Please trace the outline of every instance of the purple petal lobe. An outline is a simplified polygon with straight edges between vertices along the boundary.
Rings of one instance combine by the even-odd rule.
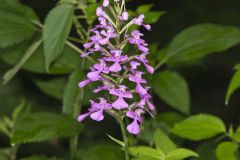
[[[134,134],[136,135],[140,133],[140,128],[138,122],[137,124],[137,120],[134,120],[132,123],[127,126],[127,129],[129,133]]]
[[[90,115],[91,118],[96,121],[102,121],[104,118],[103,113],[103,109],[100,109],[100,110],[91,114]]]
[[[119,110],[124,109],[128,107],[128,105],[122,97],[119,97],[112,105],[114,108]]]

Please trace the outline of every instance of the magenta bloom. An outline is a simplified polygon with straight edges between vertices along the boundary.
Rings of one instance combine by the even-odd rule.
[[[90,100],[91,106],[86,114],[82,114],[78,117],[78,121],[82,121],[89,116],[92,120],[100,121],[104,119],[103,111],[106,111],[112,115],[117,114],[122,117],[132,119],[132,122],[127,127],[128,132],[132,134],[140,134],[140,126],[143,120],[142,116],[145,112],[150,114],[155,108],[151,101],[151,96],[148,92],[149,88],[147,82],[144,78],[146,71],[152,74],[154,73],[154,68],[150,66],[147,57],[149,53],[148,45],[143,38],[143,33],[137,30],[133,30],[130,34],[128,28],[132,25],[142,26],[148,30],[151,30],[151,26],[147,24],[144,24],[144,14],[140,15],[136,18],[129,20],[129,15],[125,8],[125,1],[114,0],[114,7],[110,7],[110,0],[103,0],[103,4],[97,8],[96,13],[99,23],[92,28],[89,41],[83,45],[87,52],[81,56],[82,58],[91,54],[95,54],[99,61],[92,65],[89,72],[86,75],[87,78],[79,83],[79,87],[84,87],[90,83],[95,83],[97,80],[100,85],[91,91],[96,94],[100,94],[99,92],[104,91],[108,94],[104,99],[101,95],[98,103],[93,100]],[[126,52],[125,46],[135,46],[136,50],[132,53]],[[97,96],[92,98],[96,100]],[[140,70],[142,67],[144,71]],[[133,83],[135,85],[128,85]]]

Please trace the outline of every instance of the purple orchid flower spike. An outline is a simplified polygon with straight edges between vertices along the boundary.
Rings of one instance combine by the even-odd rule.
[[[110,90],[110,94],[117,96],[118,96],[118,98],[112,105],[115,109],[120,110],[127,108],[129,106],[127,102],[123,99],[126,98],[133,98],[133,97],[132,93],[131,93],[127,91],[126,92],[127,87],[123,85],[121,85],[120,84],[119,89],[112,89]]]
[[[149,61],[146,59],[146,55],[149,53],[142,53],[141,55],[137,56],[136,57],[137,60],[143,63],[149,73],[153,74],[154,72],[154,68],[149,65]]]
[[[130,111],[129,110],[126,114],[126,116],[134,120],[133,121],[133,122],[127,126],[127,129],[129,133],[136,134],[136,135],[140,133],[140,125],[138,124],[142,123],[142,119],[141,114],[145,112],[141,109],[137,109],[137,110],[134,111],[136,112]]]
[[[89,108],[88,112],[79,116],[78,119],[79,122],[83,121],[86,117],[90,115],[91,119],[92,119],[96,121],[102,121],[104,119],[103,112],[105,110],[110,109],[112,108],[111,104],[107,103],[106,99],[102,98],[99,98],[100,102],[99,103],[95,103],[95,102],[91,100],[90,103],[91,101],[91,108]]]
[[[129,41],[131,44],[136,44],[139,50],[144,53],[148,52],[150,50],[145,46],[148,46],[147,42],[146,44],[145,42],[142,38],[141,40],[141,36],[142,36],[144,35],[137,30],[133,30],[131,34],[131,38],[130,36]]]
[[[110,62],[114,62],[114,64],[109,67],[109,70],[112,72],[118,72],[122,70],[122,68],[120,64],[120,62],[126,61],[128,58],[128,56],[126,55],[121,55],[122,51],[120,50],[111,50],[112,56],[110,57],[106,57],[105,60]]]

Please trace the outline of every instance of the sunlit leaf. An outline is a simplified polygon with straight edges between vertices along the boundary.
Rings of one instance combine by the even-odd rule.
[[[219,144],[216,150],[216,155],[218,159],[219,160],[238,160],[237,155],[236,157],[237,152],[236,154],[238,147],[238,145],[232,142],[221,142],[223,143]]]
[[[183,148],[179,148],[177,149],[176,149],[168,153],[166,157],[166,160],[178,160],[191,157],[198,157],[198,154],[193,151],[192,151],[188,149]]]

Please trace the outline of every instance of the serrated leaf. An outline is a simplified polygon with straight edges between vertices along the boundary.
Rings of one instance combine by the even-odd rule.
[[[3,83],[5,84],[9,82],[22,67],[30,58],[40,46],[42,42],[42,40],[38,40],[38,41],[33,42],[25,52],[23,56],[15,66],[11,69],[6,72],[3,77],[4,82]]]
[[[230,99],[233,94],[240,86],[240,64],[236,65],[236,71],[231,79],[230,83],[228,87],[227,93],[225,99],[225,104],[227,105]]]
[[[167,12],[161,11],[152,11],[145,13],[145,17],[144,22],[150,24],[156,23],[162,15],[163,15]]]
[[[177,147],[171,139],[164,133],[159,129],[157,129],[154,134],[154,140],[156,148],[161,150],[166,154],[173,150],[177,148]]]
[[[223,51],[239,43],[240,43],[240,29],[236,27],[227,27],[214,24],[202,24],[191,27],[190,27],[184,30],[180,33],[172,40],[167,49],[167,53],[168,63],[179,63],[183,62],[192,61],[196,59],[201,58],[212,53],[219,52]]]
[[[55,78],[47,80],[48,81],[44,80],[34,80],[34,82],[37,86],[42,92],[59,100],[62,100],[64,92],[64,89],[66,85],[67,79],[63,77],[58,77],[60,78]]]
[[[61,74],[70,73],[78,66],[81,61],[81,60],[78,53],[69,47],[65,46],[63,51],[60,56],[56,59],[50,67],[50,74]],[[32,43],[29,41],[25,41],[23,42],[15,45],[4,49],[0,49],[0,56],[2,60],[9,64],[13,65],[17,63],[18,61],[23,55],[25,51],[29,46]],[[41,45],[36,51],[22,67],[22,69],[24,69],[32,72],[41,73],[46,73],[44,65],[44,60],[43,45]]]
[[[34,25],[30,23],[27,19],[18,15],[16,15],[12,13],[5,12],[1,10],[0,11],[0,48],[4,48],[6,47],[20,42],[31,37],[33,34],[35,30]]]
[[[238,145],[232,142],[221,142],[223,143],[219,144],[216,150],[216,155],[218,159],[219,160],[238,160],[237,156],[236,158],[236,154],[238,147]]]
[[[76,121],[76,120],[69,116],[59,114],[49,113],[32,113],[23,118],[19,121],[16,122],[13,134],[13,136],[11,139],[11,143],[15,144],[16,143],[20,143],[37,142],[44,141],[52,139],[67,137],[71,137],[81,132],[82,128],[82,125]]]
[[[74,107],[79,100],[78,99],[79,96],[82,89],[81,90],[78,86],[78,84],[83,77],[83,74],[81,70],[78,69],[72,73],[69,78],[68,82],[64,91],[63,100],[63,105],[62,112],[67,114],[71,114],[72,115],[74,111]],[[80,103],[82,103],[81,101]]]
[[[139,146],[135,147],[130,147],[129,149],[129,153],[133,156],[139,158],[143,157],[146,158],[144,157],[155,158],[157,160],[164,160],[165,156],[163,152],[160,150],[155,149],[148,147],[142,146]]]
[[[190,105],[190,96],[187,82],[185,80],[182,76],[175,72],[165,71],[164,72],[156,73],[153,78],[153,88],[157,95],[172,107],[182,112],[187,114],[189,113]]]
[[[123,160],[124,158],[123,153],[119,148],[119,147],[108,145],[97,145],[87,149],[85,152],[78,156],[83,160]]]
[[[145,5],[141,5],[137,8],[136,12],[139,14],[142,14],[148,12],[153,6],[153,4],[143,4]]]
[[[43,33],[44,45],[45,65],[46,69],[48,70],[50,65],[61,53],[64,47],[65,43],[66,40],[71,28],[73,17],[73,9],[74,9],[72,5],[64,4],[63,4],[56,7],[52,10],[51,10],[46,19],[44,24]]]
[[[198,154],[193,151],[192,151],[188,149],[183,148],[180,148],[176,149],[168,153],[166,157],[166,160],[178,160],[187,158],[192,157],[198,157]]]
[[[222,120],[215,116],[203,114],[198,114],[200,115],[195,115],[190,117],[186,119],[181,122],[175,124],[173,129],[172,130],[173,133],[183,138],[189,139],[192,140],[201,140],[205,139],[210,138],[217,135],[218,134],[226,132],[226,129],[224,124]]]

